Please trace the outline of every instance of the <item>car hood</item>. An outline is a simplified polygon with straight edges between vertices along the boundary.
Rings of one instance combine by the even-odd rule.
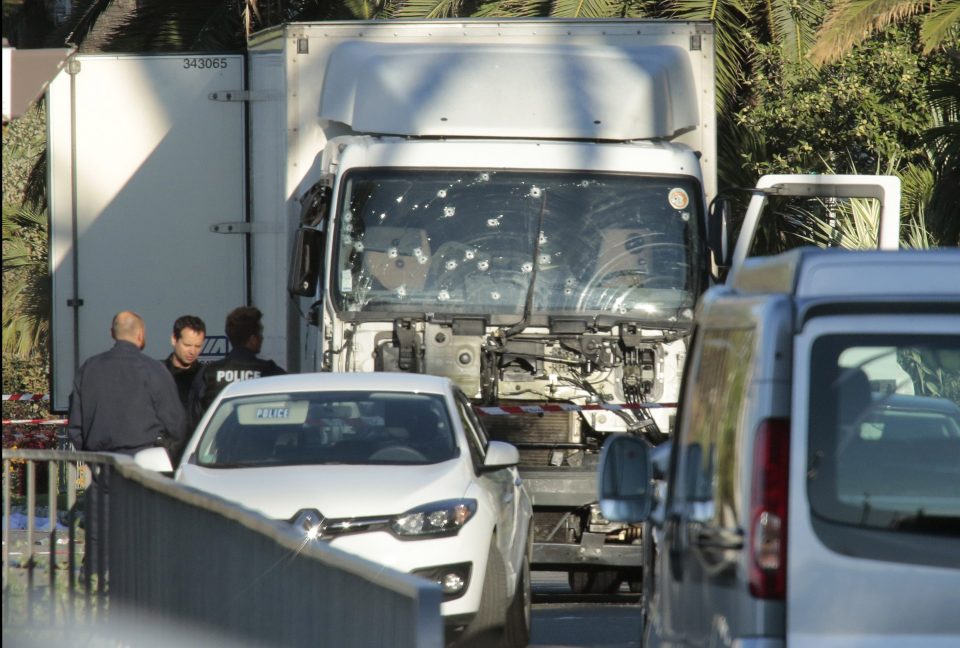
[[[287,520],[303,509],[316,509],[326,518],[362,517],[397,514],[429,502],[462,497],[467,489],[472,475],[468,465],[458,459],[430,465],[326,465],[249,468],[208,468],[190,464],[182,465],[176,479],[181,483],[235,502],[275,519]]]

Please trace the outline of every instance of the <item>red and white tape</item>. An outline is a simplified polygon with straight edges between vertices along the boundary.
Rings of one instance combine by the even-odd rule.
[[[67,419],[26,419],[14,420],[4,419],[2,422],[3,425],[66,425],[68,421]]]
[[[51,395],[47,394],[19,393],[13,394],[3,394],[3,401],[19,401],[26,402],[30,401],[34,402],[39,401],[49,401]]]
[[[518,414],[537,414],[557,412],[573,412],[602,410],[613,411],[647,409],[676,408],[677,403],[639,403],[617,404],[604,403],[581,405],[562,403],[547,403],[549,404],[510,406],[474,406],[475,411],[482,414],[494,416]]]

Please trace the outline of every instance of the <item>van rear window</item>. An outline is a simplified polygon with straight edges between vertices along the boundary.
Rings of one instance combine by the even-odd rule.
[[[853,527],[929,535],[960,535],[960,343],[957,338],[897,335],[869,336],[828,335],[815,342],[811,364],[808,493],[814,518]]]

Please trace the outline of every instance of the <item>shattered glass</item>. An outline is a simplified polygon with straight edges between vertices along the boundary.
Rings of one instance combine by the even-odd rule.
[[[637,319],[658,318],[693,306],[704,276],[702,237],[697,228],[702,219],[698,185],[689,178],[636,176],[616,174],[478,170],[404,170],[356,169],[346,175],[339,202],[334,300],[340,311],[522,314],[530,284],[534,280],[534,314],[613,314]]]

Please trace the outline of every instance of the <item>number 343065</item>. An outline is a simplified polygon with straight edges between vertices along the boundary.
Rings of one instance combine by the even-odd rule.
[[[183,58],[183,69],[223,69],[228,67],[228,61],[226,58],[200,57]]]

